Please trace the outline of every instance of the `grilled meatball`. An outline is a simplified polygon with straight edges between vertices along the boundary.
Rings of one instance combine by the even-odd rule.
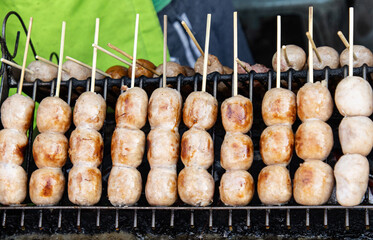
[[[147,94],[143,89],[136,87],[129,89],[120,95],[117,101],[115,109],[115,114],[116,124],[117,128],[123,128],[125,127],[135,129],[139,129],[143,127],[146,123],[147,118],[148,98]]]
[[[75,126],[90,128],[94,129],[98,131],[102,128],[106,115],[106,103],[102,96],[93,92],[88,91],[80,95],[75,105],[73,119]]]
[[[180,197],[182,201],[190,205],[197,206],[206,206],[210,205],[213,201],[214,189],[214,180],[212,176],[206,170],[202,168],[190,167],[186,167],[179,173],[178,182],[178,192]]]
[[[156,128],[151,130],[147,137],[147,141],[148,149],[147,156],[149,163],[151,167],[158,166],[168,167],[177,164],[178,159],[179,155],[179,145],[180,137],[178,132],[176,131],[163,128]]]
[[[173,205],[177,198],[177,175],[175,167],[169,167],[165,168],[157,167],[151,169],[148,175],[147,181],[145,187],[145,195],[147,200],[150,205],[161,206],[169,206]]]
[[[326,123],[320,120],[308,120],[300,125],[295,135],[295,150],[298,156],[299,157],[304,160],[325,160],[329,155],[332,149],[334,143],[333,139],[333,135],[331,127]]]
[[[251,175],[247,171],[243,170],[236,170],[232,171],[228,171],[224,173],[221,180],[219,189],[221,201],[226,205],[237,206],[244,206],[249,204],[254,194],[254,181]]]
[[[350,153],[351,154],[356,153],[361,155],[366,156],[371,152],[373,145],[373,123],[371,119],[367,117],[363,116],[357,116],[355,117],[345,117],[341,122],[338,129],[339,133],[339,137],[343,153],[346,154]]]
[[[17,165],[13,164],[5,164],[1,163],[0,166],[0,203],[4,205],[17,205],[21,204],[24,200],[26,196],[27,190],[27,174],[23,168]]]
[[[195,127],[207,130],[211,128],[215,123],[217,118],[218,110],[218,103],[216,99],[210,94],[206,92],[199,91],[197,92],[192,92],[187,98],[183,110],[183,120],[186,126],[189,128]]]
[[[143,59],[137,59],[136,62],[137,62],[135,72],[135,78],[139,78],[140,76],[144,76],[150,78],[153,76],[153,73],[150,71],[148,69],[156,69],[156,66],[151,62],[147,60]],[[131,77],[132,75],[132,66],[130,66],[128,70],[128,76]],[[141,66],[140,67],[139,63],[147,67],[147,69]]]
[[[65,133],[70,127],[72,117],[72,113],[71,108],[65,101],[58,97],[46,97],[41,101],[37,111],[37,118],[36,116],[38,130],[42,133],[47,131],[54,132]]]
[[[35,73],[32,74],[28,72],[25,72],[25,81],[28,82],[35,82],[37,78],[44,82],[49,82],[56,78],[57,78],[57,71],[58,71],[57,67],[51,65],[41,61],[37,60],[35,60],[28,65],[27,68]]]
[[[262,114],[263,120],[267,126],[278,124],[288,124],[292,125],[296,119],[296,98],[295,94],[291,91],[286,89],[280,88],[273,88],[265,93],[262,103]]]
[[[118,166],[137,167],[141,164],[143,156],[145,149],[145,134],[140,130],[124,128],[116,128],[113,134],[111,144],[111,156],[113,165]]]
[[[227,132],[238,132],[247,133],[251,128],[253,120],[253,109],[251,101],[247,98],[240,95],[238,95],[227,99],[223,102],[221,107],[222,117],[222,121],[224,128]]]
[[[292,195],[292,188],[290,176],[289,172],[284,166],[278,165],[270,165],[262,169],[258,177],[258,182],[257,189],[259,197],[262,203],[268,205],[279,205],[287,203],[290,199]]]
[[[17,165],[21,165],[23,163],[24,159],[24,154],[28,141],[27,136],[23,133],[22,133],[15,129],[2,129],[0,132],[0,164],[3,163],[9,163]]]
[[[90,206],[96,204],[100,200],[102,191],[101,173],[98,168],[80,165],[78,166],[73,166],[69,173],[68,180],[68,195],[69,199],[73,204]]]
[[[229,74],[227,75],[233,74],[233,69],[227,66],[223,66],[223,74]]]
[[[260,139],[260,153],[262,157],[263,162],[267,165],[278,164],[285,166],[289,164],[291,160],[293,154],[294,142],[294,135],[290,125],[274,125],[266,128],[262,133]]]
[[[64,62],[62,66],[62,68],[67,70],[67,73],[66,71],[62,71],[62,81],[66,81],[70,79],[70,78],[74,78],[78,80],[85,80],[90,77],[91,77],[92,71],[92,70],[79,64],[69,60],[65,62]],[[96,79],[102,79],[106,77],[96,72]]]
[[[77,127],[71,134],[69,144],[69,154],[71,162],[75,165],[75,164],[84,163],[89,166],[96,167],[100,165],[102,161],[103,153],[103,141],[102,137],[100,133],[92,129],[87,128]]]
[[[38,135],[35,139],[33,143],[33,155],[35,163],[38,168],[50,167],[53,168],[62,168],[65,164],[67,159],[68,147],[68,140],[65,135],[60,133],[50,132],[46,132]]]
[[[224,72],[223,66],[220,62],[216,56],[209,54],[208,59],[208,60],[210,64],[207,65],[207,74],[214,73],[212,72],[217,72],[221,74],[224,74]],[[195,63],[194,69],[196,73],[203,74],[203,69],[204,57],[202,56],[200,56]]]
[[[302,163],[297,170],[294,177],[294,188],[293,192],[295,201],[299,204],[304,205],[321,205],[326,203],[330,197],[332,193],[334,185],[334,178],[333,169],[327,164],[321,161],[317,160],[313,160]]]
[[[31,119],[33,115],[34,107],[34,101],[30,97],[18,94],[14,94],[6,99],[3,103],[1,107],[1,121],[4,127],[9,129],[11,128],[16,129],[24,133],[28,130],[31,125]]]
[[[287,71],[291,68],[297,71],[302,70],[306,62],[306,54],[303,49],[298,46],[294,45],[286,45],[286,51],[288,59],[290,64],[288,64],[285,58],[284,50],[282,48],[281,51],[281,66],[280,68],[281,72]],[[277,70],[277,51],[273,56],[272,61],[272,65],[273,69]]]
[[[367,81],[360,77],[354,76],[350,76],[343,79],[337,86],[335,93],[335,99],[336,105],[341,115],[346,116],[370,116],[373,111],[373,94],[372,89],[370,85]]]
[[[209,133],[203,130],[195,128],[191,128],[183,134],[181,142],[181,159],[183,163],[186,167],[194,166],[203,168],[207,169],[213,164],[214,160],[214,144],[212,139]]]
[[[297,110],[299,118],[303,121],[310,119],[318,119],[323,121],[327,121],[331,117],[333,110],[333,100],[331,95],[326,85],[326,81],[311,83],[310,82],[306,83],[303,87],[300,88],[297,94]]]
[[[152,94],[149,101],[148,112],[148,116],[149,122],[151,127],[154,128],[162,126],[169,127],[173,129],[178,127],[180,122],[181,117],[182,99],[181,95],[177,90],[169,88],[157,88]]]
[[[166,77],[175,77],[179,75],[180,74],[187,76],[186,72],[184,67],[179,64],[175,62],[167,62],[166,67]],[[156,68],[156,72],[160,74],[161,76],[163,73],[163,64],[161,64]],[[154,78],[158,77],[155,73],[153,76]]]
[[[63,195],[65,184],[65,178],[60,168],[41,168],[43,169],[38,169],[32,173],[30,180],[29,188],[30,194],[30,198],[33,203],[37,205],[56,205],[61,199]]]
[[[367,48],[363,46],[359,45],[354,45],[353,47],[353,51],[357,58],[356,61],[354,58],[353,61],[353,67],[355,68],[360,67],[364,64],[366,64],[370,67],[373,66],[373,53]],[[340,58],[340,65],[342,66],[349,65],[349,49],[347,48],[341,53]]]
[[[111,67],[106,70],[106,73],[110,75],[111,78],[115,79],[119,79],[123,77],[127,77],[128,75],[128,69],[126,67],[118,65],[116,65]]]
[[[337,51],[334,48],[326,46],[322,46],[317,48],[317,50],[320,56],[321,60],[321,63],[319,60],[316,55],[315,51],[313,51],[313,69],[316,70],[322,70],[326,67],[330,67],[332,69],[338,68],[339,66],[339,55]]]
[[[336,195],[338,203],[344,206],[354,206],[360,204],[362,200],[367,189],[369,177],[369,163],[367,159],[363,156],[359,154],[346,154],[340,158],[336,164],[334,169],[334,173],[336,180]]]
[[[137,169],[133,168],[113,166],[108,180],[108,194],[109,200],[113,206],[129,206],[135,204],[139,199],[141,195],[142,187],[142,181],[140,172]]]
[[[188,66],[181,66],[184,68],[185,72],[185,76],[194,76],[195,74],[195,73],[194,69]]]
[[[246,170],[250,168],[252,164],[253,160],[254,150],[253,143],[251,139],[248,135],[237,132],[227,132],[221,147],[221,165],[224,169],[228,170],[237,169]]]

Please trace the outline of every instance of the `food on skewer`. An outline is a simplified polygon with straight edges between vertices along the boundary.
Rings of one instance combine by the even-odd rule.
[[[208,60],[210,64],[207,67],[207,74],[214,73],[212,72],[217,72],[221,74],[225,74],[224,73],[223,65],[220,62],[216,56],[209,54],[208,56]],[[202,56],[200,56],[195,63],[194,69],[196,73],[204,74],[203,73],[203,65],[204,57]]]
[[[56,78],[57,76],[57,69],[56,67],[41,61],[37,60],[36,60],[32,62],[26,67],[30,70],[33,71],[33,74],[26,72],[25,77],[25,81],[28,82],[35,82],[37,78],[44,82],[49,82]]]
[[[372,67],[373,65],[373,54],[369,49],[364,46],[360,45],[354,45],[353,47],[353,51],[356,57],[353,62],[353,68],[360,67],[365,64],[370,67]],[[340,55],[340,66],[344,66],[349,64],[349,50],[347,47]]]
[[[63,71],[62,76],[62,81],[66,81],[70,79],[70,78],[74,78],[78,80],[85,80],[90,77],[91,77],[92,72],[91,69],[90,69],[75,62],[71,60],[67,60],[67,61],[62,64],[64,65],[62,65],[64,69],[68,70],[68,72]],[[96,73],[96,79],[101,79],[105,78],[105,76],[99,73]]]
[[[250,65],[250,64],[240,60],[237,62],[239,63],[238,68],[238,73],[240,74],[244,74],[248,73],[253,70],[254,72],[259,73],[265,73],[271,70],[262,64],[258,64]]]
[[[223,66],[223,74],[230,74],[228,75],[233,74],[233,69],[227,66]]]
[[[185,76],[194,76],[195,74],[195,73],[194,69],[188,66],[181,66],[183,67],[185,72]]]
[[[22,165],[24,158],[24,154],[28,141],[27,136],[23,132],[13,128],[5,128],[0,131],[0,163],[9,163],[17,165]],[[3,117],[4,111],[1,111]]]
[[[302,70],[306,62],[306,54],[303,49],[298,46],[294,45],[286,45],[286,49],[282,49],[281,51],[280,70],[282,72],[286,71],[290,69],[293,69],[297,71]],[[272,61],[272,65],[273,69],[277,69],[277,52],[273,55]]]
[[[144,76],[150,78],[154,77],[153,76],[153,72],[147,69],[152,69],[158,72],[160,72],[158,68],[151,62],[147,60],[143,59],[137,59],[136,62],[137,62],[135,74],[135,78],[139,78],[140,76]],[[128,70],[129,73],[133,72],[132,71],[132,66],[130,66]],[[156,75],[155,75],[155,76],[159,77]],[[143,67],[144,66],[146,67]]]
[[[339,59],[340,57],[338,53],[334,48],[327,46],[319,46],[321,47],[317,47],[317,50],[321,59],[321,61],[320,62],[315,52],[314,50],[313,53],[313,69],[316,70],[322,70],[326,67],[330,67],[332,69],[338,68],[339,66]]]
[[[295,201],[300,204],[305,205],[321,205],[326,203],[329,199],[332,193],[334,185],[333,169],[328,164],[318,160],[313,160],[311,161],[307,161],[301,164],[297,170],[294,177],[294,188],[293,193]]]
[[[119,79],[123,77],[127,77],[128,75],[128,69],[126,67],[118,65],[116,65],[107,69],[106,72],[107,73],[109,74],[111,78],[115,79]]]
[[[174,62],[172,62],[168,61],[166,67],[167,65],[166,76],[169,77],[175,77],[181,74],[185,76],[187,76],[185,68],[179,64]],[[161,64],[154,70],[161,75],[163,74],[163,64]],[[154,78],[159,76],[156,75],[158,74],[151,75],[154,77]]]

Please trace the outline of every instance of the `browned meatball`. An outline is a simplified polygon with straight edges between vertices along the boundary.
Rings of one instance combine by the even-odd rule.
[[[62,64],[63,69],[67,69],[67,73],[66,71],[62,71],[62,81],[66,81],[70,79],[70,78],[74,78],[78,80],[85,80],[90,77],[91,77],[92,71],[91,69],[81,65],[77,63],[70,60],[67,61]],[[103,75],[96,72],[96,79],[102,79],[106,77]]]
[[[194,69],[188,66],[181,66],[184,68],[185,72],[185,76],[194,76],[195,74],[195,73]]]
[[[14,94],[6,99],[3,103],[1,107],[1,121],[4,127],[9,129],[11,128],[16,129],[24,133],[28,130],[31,125],[31,119],[33,115],[34,109],[34,101],[30,97],[18,94]]]
[[[207,65],[207,74],[214,72],[217,72],[221,74],[224,74],[224,70],[222,65],[216,56],[209,54],[208,59],[208,60],[210,64]],[[200,56],[195,63],[194,69],[196,73],[200,73],[202,76],[203,72],[203,68],[204,58],[203,56]]]
[[[127,77],[128,75],[128,69],[126,67],[118,65],[116,65],[111,67],[106,70],[106,73],[110,75],[111,78],[115,79],[119,79],[123,77]]]
[[[224,169],[229,170],[235,169],[236,170],[240,169],[242,170],[246,170],[250,168],[252,164],[254,154],[254,150],[253,143],[251,139],[248,135],[238,132],[234,133],[228,132],[225,136],[224,140],[221,147],[221,165]]]
[[[25,170],[20,166],[13,164],[0,164],[0,203],[4,205],[17,205],[21,204],[24,200],[26,196],[27,192],[27,174]]]
[[[167,62],[166,67],[166,77],[175,77],[181,74],[185,76],[186,76],[186,72],[184,67],[177,63],[173,62]],[[156,68],[156,72],[160,74],[161,76],[163,73],[163,64],[161,64]],[[158,77],[158,76],[154,74],[153,77]]]
[[[283,72],[288,70],[291,68],[297,71],[302,70],[306,62],[306,54],[303,49],[298,46],[294,45],[286,45],[286,51],[288,59],[290,64],[288,64],[285,58],[285,54],[283,49],[281,49],[281,64],[280,71]],[[272,65],[273,69],[277,70],[277,51],[273,56],[272,61]]]
[[[139,78],[140,76],[144,76],[150,78],[153,76],[153,73],[150,71],[148,69],[156,69],[156,66],[151,62],[147,60],[143,59],[137,59],[136,62],[137,62],[135,72],[135,78]],[[128,76],[131,77],[132,75],[132,66],[130,66],[128,70]],[[139,65],[140,64],[148,68],[147,70],[146,68],[145,68]]]
[[[330,47],[326,46],[320,46],[322,47],[318,47],[317,50],[320,56],[321,59],[321,63],[318,59],[316,55],[315,51],[313,51],[313,69],[318,70],[322,70],[326,67],[328,66],[329,67],[332,69],[338,68],[339,66],[339,56],[338,52],[334,49]]]
[[[195,128],[191,128],[183,134],[181,142],[181,159],[184,165],[187,167],[193,166],[200,167],[207,169],[213,164],[214,158],[214,144],[212,139],[209,133],[203,130]]]
[[[353,47],[353,51],[357,58],[356,61],[354,57],[353,62],[353,67],[355,68],[360,67],[364,64],[367,64],[367,66],[372,67],[373,65],[373,54],[369,49],[364,46],[358,45],[354,45]],[[346,48],[340,55],[340,65],[342,66],[349,65],[349,49]]]
[[[291,91],[286,89],[280,88],[273,88],[265,93],[262,104],[262,114],[263,120],[268,127],[275,124],[288,124],[292,125],[296,119],[296,98],[295,94]]]
[[[56,205],[61,199],[63,195],[65,184],[65,178],[61,170],[57,168],[44,168],[42,169],[38,169],[32,173],[30,180],[29,188],[30,198],[33,203],[37,205]]]
[[[266,128],[262,133],[260,139],[260,151],[262,158],[263,162],[267,165],[280,164],[285,166],[289,164],[291,160],[293,154],[294,142],[294,135],[290,125],[274,125]]]
[[[185,124],[188,128],[195,127],[207,130],[211,128],[215,123],[217,118],[218,110],[218,103],[216,99],[210,94],[206,92],[199,91],[197,92],[192,92],[187,98],[184,105],[183,112],[183,120]]]
[[[326,86],[326,82],[324,80],[323,82],[309,83],[311,82],[306,83],[303,87],[300,88],[297,94],[297,109],[299,118],[303,121],[310,119],[318,119],[323,121],[327,121],[331,117],[333,110],[333,100],[329,90]]]
[[[47,133],[42,133],[38,135],[35,139],[33,143],[33,155],[35,163],[38,168],[50,167],[53,168],[62,168],[65,164],[67,159],[68,145],[68,140],[64,135],[60,133],[50,132],[45,132]]]
[[[244,206],[249,204],[254,194],[254,181],[251,175],[247,171],[243,170],[235,170],[231,171],[224,173],[221,180],[219,189],[221,201],[226,205],[237,206]]]
[[[140,129],[145,125],[147,118],[148,101],[148,97],[146,93],[143,89],[136,87],[129,89],[120,95],[117,101],[115,109],[115,114],[116,124],[117,128],[121,128],[125,127],[135,129]]]
[[[2,129],[0,132],[0,163],[9,163],[17,165],[21,165],[23,163],[24,159],[24,154],[28,141],[27,136],[23,133],[22,133],[15,129]]]
[[[65,133],[70,127],[72,117],[72,113],[71,108],[65,101],[58,97],[46,97],[41,101],[37,111],[37,115],[36,119],[39,132],[43,133],[48,131],[53,132]]]
[[[227,66],[223,66],[223,74],[233,74],[233,69]]]
[[[162,126],[172,128],[170,129],[178,128],[181,118],[182,98],[180,94],[177,90],[169,88],[157,88],[152,94],[149,101],[148,112],[148,116],[149,122],[151,127],[154,128]]]
[[[25,72],[25,81],[28,82],[35,82],[37,78],[44,82],[49,82],[56,78],[57,78],[57,67],[51,65],[41,61],[37,60],[36,60],[32,62],[26,68],[34,72],[32,74],[28,72]]]
[[[78,127],[71,134],[69,144],[69,154],[71,162],[75,165],[76,164],[83,162],[88,165],[92,167],[96,167],[100,165],[102,161],[103,153],[103,140],[101,134],[95,130],[86,128]]]
[[[84,92],[84,93],[80,95],[75,105],[73,119],[75,126],[80,126],[94,129],[98,131],[102,128],[106,115],[106,103],[102,96],[93,92]]]
[[[177,199],[177,175],[175,167],[171,168],[163,168],[157,167],[151,169],[148,175],[147,181],[145,187],[145,195],[147,200],[150,205],[161,206],[170,206],[174,204]]]
[[[178,131],[171,130],[164,128],[155,128],[150,131],[147,137],[147,141],[148,149],[147,155],[148,161],[151,167],[171,167],[177,163],[179,155],[179,147],[180,137]]]
[[[252,104],[249,98],[244,97],[240,95],[238,95],[227,99],[222,103],[221,107],[222,117],[222,121],[224,128],[227,132],[238,132],[247,133],[251,128],[253,120],[253,109]]]

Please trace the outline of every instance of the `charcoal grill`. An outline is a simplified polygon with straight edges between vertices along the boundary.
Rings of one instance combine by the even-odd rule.
[[[140,235],[148,233],[176,235],[184,233],[215,233],[255,235],[270,234],[292,236],[339,236],[355,236],[355,234],[370,236],[371,210],[373,205],[369,203],[369,190],[362,204],[352,207],[343,207],[332,201],[323,206],[300,206],[292,199],[289,203],[281,206],[266,206],[261,204],[256,193],[249,206],[235,207],[225,206],[219,199],[218,188],[221,176],[225,172],[220,165],[220,147],[225,134],[220,117],[214,127],[209,131],[213,138],[215,150],[215,161],[210,170],[216,185],[213,205],[206,207],[194,207],[186,205],[179,200],[172,207],[161,207],[149,206],[145,199],[144,190],[139,201],[135,206],[113,207],[107,199],[107,181],[111,166],[110,148],[111,136],[115,127],[114,112],[109,112],[101,133],[104,139],[104,159],[100,168],[103,178],[103,192],[100,202],[94,206],[75,206],[68,201],[66,187],[63,198],[57,206],[34,206],[28,197],[22,206],[0,206],[1,235],[36,232],[49,233],[83,232],[88,233],[105,232],[118,230],[133,231]],[[260,170],[264,167],[259,152],[259,137],[265,126],[261,117],[261,98],[254,94],[254,79],[269,90],[274,84],[276,76],[272,70],[267,73],[258,73],[252,72],[238,76],[238,81],[249,91],[245,94],[253,101],[254,111],[254,122],[250,135],[253,140],[255,152],[253,165],[249,170],[256,182]],[[106,78],[102,80],[96,80],[96,87],[106,100],[110,96],[115,99],[119,96],[121,86],[130,84],[130,78],[114,79]],[[47,83],[38,80],[33,83],[24,83],[23,91],[31,96],[33,100],[39,101],[47,95],[53,96],[57,79]],[[72,79],[61,83],[61,96],[72,108],[75,103],[74,95],[78,94],[77,89],[90,90],[90,79],[82,81]],[[190,77],[179,76],[167,79],[167,83],[182,92],[184,99],[192,90],[196,91],[202,80],[201,74]],[[9,88],[17,88],[18,71],[2,63],[0,71],[2,78],[0,90],[1,105],[9,93]],[[347,66],[339,69],[325,69],[313,72],[317,80],[326,79],[333,94],[333,88],[339,80],[347,75]],[[339,143],[337,127],[342,117],[335,108],[333,114],[328,123],[332,126],[335,143],[327,162],[332,166],[342,153]],[[232,76],[213,73],[207,76],[208,89],[219,101],[219,107],[224,98],[218,93],[218,83],[223,82],[230,90]],[[298,88],[307,80],[307,71],[289,71],[280,74],[290,91],[294,85]],[[30,127],[29,132],[29,144],[27,148],[23,165],[29,177],[36,168],[32,156],[32,142],[38,131]],[[12,15],[17,16],[26,31],[23,21],[17,13],[11,12],[4,18],[1,45],[4,59],[12,60],[17,52],[19,35],[18,31],[14,54],[9,53],[5,40],[5,31],[7,19]],[[162,85],[162,78],[149,78],[141,77],[135,81],[135,85],[146,89],[150,97],[151,91]],[[365,66],[354,69],[354,74],[369,80],[373,68]],[[302,161],[294,154],[292,161],[288,167],[293,179],[294,173]],[[149,168],[145,155],[144,160],[138,169],[141,172],[144,186]],[[66,179],[72,165],[69,160],[63,169]],[[180,135],[188,129],[182,123],[179,129]],[[294,132],[300,124],[299,118],[293,126]],[[150,130],[148,123],[143,129],[146,135]],[[183,167],[180,161],[178,162],[178,173]],[[65,134],[69,137],[74,126]],[[55,53],[51,57],[59,58]],[[36,52],[31,44],[35,57]],[[371,161],[372,155],[367,157]]]

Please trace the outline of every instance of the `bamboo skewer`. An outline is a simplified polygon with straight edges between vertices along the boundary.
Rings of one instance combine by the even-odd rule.
[[[66,27],[66,23],[64,20],[62,23],[61,44],[60,42],[60,59],[58,67],[57,83],[56,88],[56,97],[59,97],[61,81],[62,73],[62,62],[64,50],[65,32]]]
[[[306,34],[308,38],[308,44],[309,62],[309,82],[312,83],[313,83],[313,53],[312,48],[314,48],[320,62],[321,62],[321,59],[317,52],[316,47],[312,39],[313,35],[313,6],[309,7],[309,29],[307,33]]]
[[[314,42],[310,34],[308,33],[310,32],[306,32],[306,35],[308,39],[311,44],[311,46],[316,55],[319,62],[322,62],[321,56],[320,55]],[[312,50],[311,51],[312,53]]]
[[[133,60],[132,64],[135,66],[136,66],[137,47],[138,30],[139,20],[139,14],[136,14],[135,32],[134,41],[133,56]],[[135,77],[136,67],[135,67],[132,68],[131,83],[131,88],[133,88],[135,84]]]
[[[20,79],[18,89],[18,94],[21,94],[22,92],[22,90],[24,78],[26,66],[27,57],[29,45],[32,28],[33,19],[31,16],[29,23],[29,27],[27,32],[27,36],[25,48],[23,60],[22,66]]]
[[[66,59],[74,62],[91,70],[92,70],[92,67],[80,61],[69,56],[66,56]],[[96,68],[96,72],[107,77],[111,77],[110,75],[105,72],[102,71]]]
[[[236,62],[248,73],[250,73],[250,69],[249,71],[244,64],[240,59],[236,58]]]
[[[53,63],[53,62],[46,59],[42,57],[37,55],[35,58],[38,60],[50,65],[55,67],[57,68],[60,66],[57,64]],[[69,71],[67,69],[63,68],[62,67],[62,71],[69,73]],[[61,56],[60,57],[62,60]]]
[[[94,48],[93,51],[93,61],[92,66],[91,83],[91,87],[90,91],[93,92],[94,92],[95,86],[96,69],[97,57],[97,48]],[[95,30],[94,43],[96,45],[98,44],[99,28],[99,18],[96,18]]]
[[[280,78],[281,76],[281,68],[280,70],[281,62],[281,17],[279,14],[277,17],[277,61],[276,78],[276,88],[280,88],[281,86]]]
[[[354,29],[354,9],[355,8],[351,7],[349,9],[349,41],[350,45],[349,50],[349,76],[353,76],[353,47],[354,41],[353,37]]]
[[[19,65],[6,59],[2,58],[1,57],[1,62],[2,62],[15,68],[22,70],[22,66]],[[34,73],[33,71],[26,68],[25,67],[25,71],[31,74],[35,74]]]
[[[163,36],[164,34],[163,51],[163,87],[166,87],[167,76],[166,72],[167,54],[167,15],[164,15],[164,29]]]
[[[208,14],[207,17],[206,33],[205,42],[205,52],[203,70],[202,90],[204,93],[206,90],[207,70],[208,60],[209,41],[210,37],[211,19],[211,14]]]
[[[107,44],[107,45],[114,50],[123,55],[131,60],[133,60],[133,57],[121,49],[115,46],[110,43]],[[136,65],[138,65],[144,68],[149,71],[158,76],[162,75],[155,70],[151,68],[149,68],[140,62],[136,62]]]
[[[235,97],[238,93],[238,83],[237,62],[234,60],[238,58],[238,57],[237,34],[237,12],[234,12],[233,15],[233,20],[234,42],[234,58],[233,65],[234,69],[233,74],[233,94]]]
[[[350,44],[349,43],[342,32],[340,31],[338,31],[337,34],[340,38],[343,43],[348,50],[350,48]],[[353,53],[353,56],[354,60],[357,60],[357,57],[355,53]]]
[[[286,62],[290,67],[291,65],[291,64],[287,54],[287,49],[285,44],[284,46],[283,44],[282,49],[284,53],[284,57]]]
[[[121,62],[122,62],[129,66],[131,66],[133,65],[129,62],[121,58],[105,49],[101,47],[96,44],[92,44],[93,47],[101,51],[114,58]]]

